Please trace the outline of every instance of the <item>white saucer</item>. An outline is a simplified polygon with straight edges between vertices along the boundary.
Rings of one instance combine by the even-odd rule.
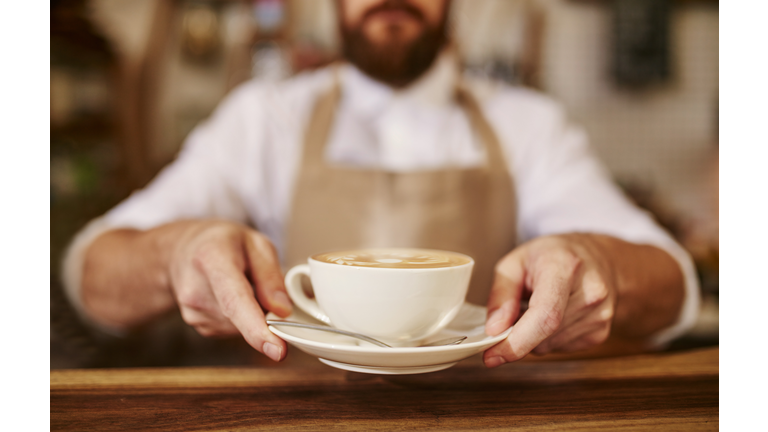
[[[268,326],[272,332],[292,345],[311,355],[318,357],[321,362],[340,369],[366,373],[400,375],[433,372],[451,367],[459,361],[486,350],[504,339],[510,334],[511,328],[494,337],[486,335],[484,330],[486,315],[486,308],[465,302],[456,317],[445,329],[423,342],[427,343],[448,337],[466,335],[467,339],[462,344],[433,347],[405,347],[383,348],[345,336],[319,331],[281,326]],[[281,318],[270,312],[266,319],[282,319],[315,324],[320,323],[294,307],[294,313],[287,318]]]
[[[333,367],[340,369],[356,372],[373,374],[392,375],[397,375],[416,374],[434,372],[446,369],[456,364],[458,362],[453,362],[442,364],[428,366],[410,367],[379,367],[355,365],[332,361],[322,358],[318,358],[321,362]]]

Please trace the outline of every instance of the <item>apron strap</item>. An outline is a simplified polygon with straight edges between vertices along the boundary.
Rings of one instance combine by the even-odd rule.
[[[483,113],[480,105],[475,97],[467,87],[465,83],[461,83],[456,86],[456,97],[457,101],[467,115],[472,130],[475,131],[483,144],[486,152],[488,166],[492,168],[497,168],[503,171],[508,171],[500,141],[494,130],[487,120]]]
[[[303,149],[303,166],[308,167],[325,161],[324,151],[334,124],[335,115],[341,99],[340,64],[336,63],[333,66],[333,82],[330,89],[321,93],[313,107],[305,134],[305,145]],[[497,135],[483,114],[480,104],[464,83],[458,83],[455,87],[455,99],[467,116],[472,130],[476,133],[485,148],[488,166],[508,171],[506,160]]]
[[[324,91],[319,95],[311,112],[308,124],[306,128],[302,160],[304,167],[310,167],[316,164],[325,162],[324,150],[334,124],[335,115],[341,98],[340,69],[338,63],[332,65],[333,82],[330,89]]]

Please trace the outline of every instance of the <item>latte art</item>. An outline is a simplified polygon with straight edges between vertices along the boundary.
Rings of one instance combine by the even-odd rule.
[[[357,250],[325,253],[313,256],[313,260],[334,264],[350,266],[385,268],[438,268],[460,266],[470,262],[469,257],[456,253],[424,249],[368,249],[364,250]]]

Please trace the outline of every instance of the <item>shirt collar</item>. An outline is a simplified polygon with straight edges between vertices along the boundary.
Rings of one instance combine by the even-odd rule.
[[[351,64],[345,63],[340,70],[342,93],[344,101],[349,104],[351,108],[363,114],[376,114],[395,101],[402,101],[419,105],[438,107],[445,107],[453,101],[455,83],[458,77],[457,61],[454,53],[448,49],[444,49],[426,72],[410,85],[401,89],[394,89],[370,77]]]

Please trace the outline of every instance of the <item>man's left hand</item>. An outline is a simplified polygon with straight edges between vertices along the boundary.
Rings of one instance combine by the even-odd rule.
[[[529,297],[529,308],[515,325],[508,338],[485,352],[484,359],[486,366],[493,367],[521,359],[529,353],[544,354],[553,351],[572,351],[585,349],[603,343],[609,337],[617,303],[616,278],[609,253],[592,234],[569,234],[537,238],[515,249],[497,263],[495,279],[488,303],[488,317],[485,331],[490,335],[496,335],[510,327],[518,317],[522,298]]]

